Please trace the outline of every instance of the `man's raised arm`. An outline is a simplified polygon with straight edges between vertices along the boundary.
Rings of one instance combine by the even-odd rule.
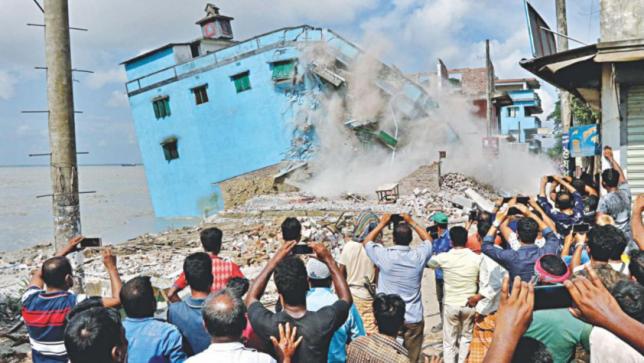
[[[277,266],[291,251],[298,241],[287,241],[277,251],[257,277],[251,286],[245,299],[245,304],[249,307],[253,302],[259,301],[265,290],[267,284],[274,270]]]
[[[379,223],[365,238],[362,242],[363,246],[366,246],[367,242],[375,241],[378,236],[382,231],[388,224],[391,218],[390,214],[385,213],[381,218]]]
[[[116,256],[113,255],[111,250],[108,246],[101,251],[102,256],[104,265],[109,275],[111,287],[112,296],[102,298],[102,302],[105,307],[116,307],[120,306],[120,291],[122,286],[122,282],[119,275],[117,267],[117,262]]]
[[[644,194],[640,194],[636,199],[633,207],[631,220],[632,234],[633,238],[637,243],[640,250],[644,250],[644,226],[642,222],[642,213],[644,210]]]
[[[423,241],[432,241],[432,239],[430,235],[426,230],[426,229],[421,226],[408,214],[401,214],[401,217],[414,229],[421,239]]]

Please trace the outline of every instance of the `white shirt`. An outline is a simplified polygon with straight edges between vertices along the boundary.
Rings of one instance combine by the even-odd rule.
[[[589,338],[590,346],[590,363],[604,363],[608,362],[631,363],[644,363],[644,356],[638,353],[639,352],[610,332],[600,327],[593,327]]]
[[[479,293],[484,297],[476,304],[476,312],[482,315],[488,315],[493,313],[498,309],[500,298],[500,293],[502,285],[503,276],[508,272],[502,266],[487,256],[483,255],[483,259],[481,263],[479,278]]]
[[[258,352],[250,348],[246,348],[241,342],[232,342],[230,343],[213,343],[204,351],[186,360],[185,363],[200,363],[223,362],[256,363],[276,363],[276,360],[267,354]]]

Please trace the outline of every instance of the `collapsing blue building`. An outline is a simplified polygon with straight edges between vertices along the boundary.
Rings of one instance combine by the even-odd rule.
[[[205,17],[197,22],[202,31],[202,37],[190,42],[169,44],[137,56],[124,62],[128,80],[126,87],[155,213],[158,217],[201,216],[222,209],[235,188],[222,189],[228,181],[276,168],[281,176],[315,156],[316,137],[314,124],[301,115],[319,106],[320,98],[335,94],[345,98],[351,65],[363,51],[330,30],[305,26],[280,29],[239,42],[233,40],[231,18],[220,14],[217,7],[208,3]],[[398,126],[406,121],[427,116],[427,110],[435,106],[422,88],[406,78],[396,69],[382,64],[375,84],[383,95],[395,104],[395,128],[385,126],[376,119],[365,120],[355,115],[346,115],[346,126],[354,130],[353,135],[362,141],[377,140],[385,147],[395,149],[399,144]]]

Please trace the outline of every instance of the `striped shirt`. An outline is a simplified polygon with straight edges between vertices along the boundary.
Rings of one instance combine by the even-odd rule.
[[[61,291],[48,293],[36,286],[30,286],[22,296],[22,316],[28,331],[34,363],[67,362],[67,357],[64,342],[64,332],[67,315],[76,304],[84,299],[84,295],[77,295],[68,291]]]
[[[244,276],[238,265],[231,261],[223,259],[215,255],[211,254],[212,266],[213,282],[211,286],[211,291],[216,292],[226,287],[226,285],[230,279],[237,277],[243,278]],[[173,285],[179,289],[183,289],[188,286],[188,284],[183,271]]]

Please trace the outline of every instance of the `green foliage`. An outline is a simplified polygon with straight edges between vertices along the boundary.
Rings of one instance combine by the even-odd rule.
[[[573,125],[582,125],[598,123],[600,119],[600,114],[592,109],[586,104],[578,98],[572,95],[571,109],[573,120]],[[554,120],[555,124],[561,124],[561,103],[559,99],[555,104],[554,110],[548,115],[547,120]]]

